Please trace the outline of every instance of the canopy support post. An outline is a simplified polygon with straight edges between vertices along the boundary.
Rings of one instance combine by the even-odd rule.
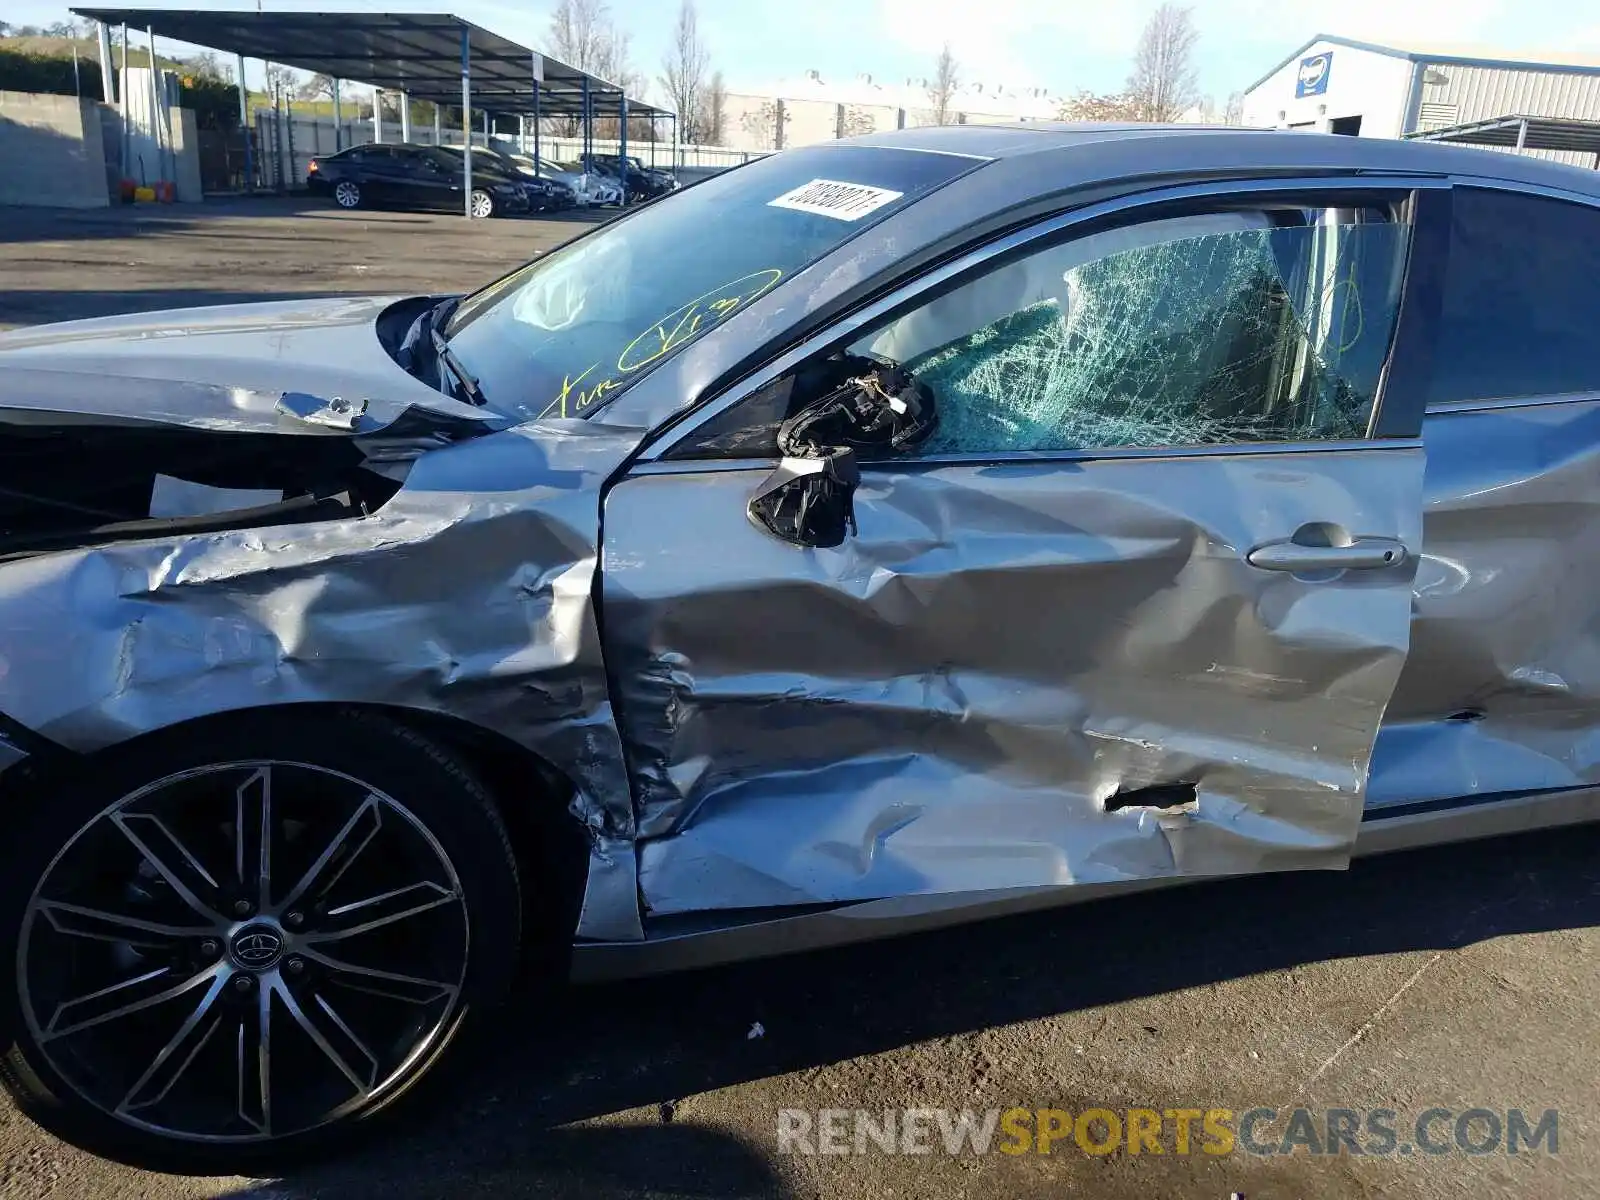
[[[628,103],[625,92],[619,97],[619,149],[618,164],[624,187],[624,206],[626,206],[629,169],[627,158],[628,144]]]
[[[109,104],[116,103],[116,91],[109,25],[102,21],[96,21],[98,51],[100,62],[102,85],[102,100]]]
[[[542,171],[541,161],[540,100],[540,92],[539,81],[536,77],[533,83],[533,152],[536,168],[535,173],[537,178]]]
[[[581,142],[583,159],[586,170],[593,171],[592,120],[592,113],[590,97],[589,78],[585,73],[582,82],[581,103],[582,107],[581,130]]]
[[[121,71],[118,83],[118,101],[122,127],[121,166],[120,179],[130,179],[130,135],[127,98],[129,28],[125,21],[121,27]],[[241,96],[241,120],[244,121],[243,74],[241,57],[240,62]],[[249,140],[247,132],[246,138],[247,158],[247,179],[250,173],[248,157]]]
[[[470,30],[464,25],[461,31],[461,63],[463,148],[463,197],[465,214],[470,219],[472,215],[472,143],[470,125],[471,75]]]

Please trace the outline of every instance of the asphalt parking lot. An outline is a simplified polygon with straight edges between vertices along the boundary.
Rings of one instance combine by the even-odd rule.
[[[148,309],[309,296],[447,290],[486,281],[534,254],[564,241],[596,218],[573,212],[551,219],[511,218],[471,226],[452,215],[397,212],[341,212],[325,200],[310,199],[214,201],[203,206],[146,206],[106,210],[0,209],[0,328]]]
[[[570,993],[554,1011],[509,1011],[440,1082],[427,1106],[345,1157],[275,1180],[165,1178],[94,1160],[39,1132],[0,1100],[0,1196],[10,1198],[346,1200],[680,1197],[976,1198],[981,1197],[1405,1197],[1600,1196],[1600,1035],[1600,827],[1390,856],[1338,872],[1227,881],[1018,917],[885,943]],[[195,208],[81,213],[0,209],[0,327],[169,306],[303,295],[443,291],[472,286],[573,234],[584,217],[468,223],[446,215],[342,213],[315,202],[246,201]],[[779,1153],[778,1111],[1014,1108],[1279,1111],[1253,1145],[1286,1141],[1291,1110],[1308,1108],[1324,1143],[1328,1109],[1395,1110],[1399,1136],[1391,1153],[1315,1155],[1303,1141],[1288,1154],[1206,1153],[1197,1132],[1189,1151],[1090,1153],[1066,1136],[1047,1154],[887,1154],[868,1142],[866,1155]],[[1435,1127],[1448,1152],[1413,1144],[1414,1118],[1429,1109],[1558,1112],[1556,1148],[1471,1154],[1452,1146],[1449,1121]]]

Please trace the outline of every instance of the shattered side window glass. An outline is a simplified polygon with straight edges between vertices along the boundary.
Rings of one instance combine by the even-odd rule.
[[[1296,210],[1291,213],[1229,213],[1169,220],[1092,235],[1015,260],[909,313],[868,338],[857,350],[902,364],[935,391],[940,427],[918,454],[1197,445],[1364,437],[1392,335],[1410,230],[1380,210]]]

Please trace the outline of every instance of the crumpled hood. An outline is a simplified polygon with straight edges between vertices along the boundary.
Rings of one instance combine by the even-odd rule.
[[[480,422],[493,415],[450,398],[400,369],[377,338],[375,319],[399,297],[324,298],[192,308],[53,324],[0,333],[0,407],[39,409],[209,425],[243,429],[282,427],[272,410],[284,392],[366,402],[365,428],[388,424],[408,408],[421,408],[450,417]]]

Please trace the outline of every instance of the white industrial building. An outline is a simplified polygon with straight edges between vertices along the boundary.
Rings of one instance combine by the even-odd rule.
[[[1563,122],[1600,122],[1600,54],[1557,52],[1522,55],[1451,44],[1379,44],[1320,34],[1300,47],[1247,89],[1243,98],[1243,124],[1254,126],[1309,129],[1326,132],[1394,138],[1499,124],[1510,133],[1497,142],[1514,149],[1520,136],[1525,153],[1584,166],[1599,166],[1594,150],[1533,149],[1522,118],[1556,118]],[[1555,144],[1588,144],[1583,139]]]
[[[813,69],[799,78],[782,80],[769,87],[727,94],[724,107],[724,130],[720,144],[744,151],[764,151],[811,144],[853,135],[938,123],[927,79],[886,80],[867,75],[829,80]],[[1043,88],[971,82],[963,84],[948,97],[944,119],[949,124],[990,124],[1057,119],[1062,99]]]

